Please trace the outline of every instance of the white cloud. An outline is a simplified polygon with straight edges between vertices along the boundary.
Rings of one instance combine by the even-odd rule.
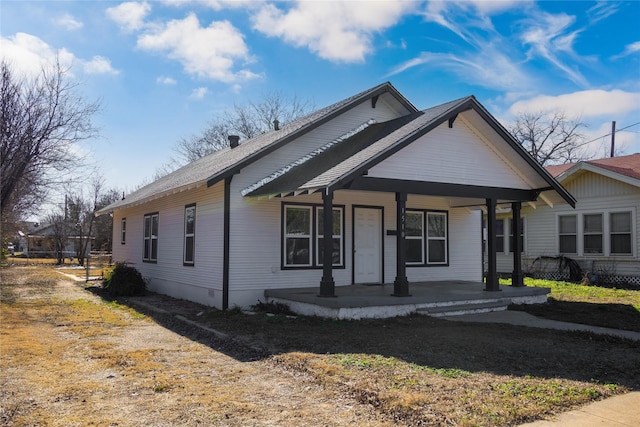
[[[84,24],[80,21],[77,20],[71,15],[67,13],[54,20],[54,23],[68,30],[76,30],[82,28]]]
[[[640,112],[640,92],[628,92],[616,89],[608,91],[604,90],[588,90],[555,96],[542,95],[526,100],[517,101],[509,108],[509,112],[514,116],[524,113],[553,112],[558,111],[566,112],[568,116],[585,118],[606,116],[614,117],[636,111]]]
[[[596,4],[587,10],[588,15],[592,24],[604,19],[614,14],[619,10],[620,6],[620,2],[608,1],[598,1]]]
[[[627,45],[626,46],[624,51],[620,54],[614,56],[611,58],[615,59],[630,55],[635,53],[640,52],[640,41],[636,41]]]
[[[228,21],[214,21],[207,28],[201,27],[196,14],[190,13],[187,17],[181,20],[172,20],[164,24],[156,26],[138,38],[137,46],[145,50],[167,53],[168,57],[179,61],[183,66],[186,72],[202,78],[208,78],[225,82],[231,82],[254,78],[258,76],[247,69],[235,70],[235,61],[251,62],[250,56],[242,34]]]
[[[39,38],[30,34],[18,32],[13,36],[0,38],[0,57],[10,63],[14,71],[22,75],[34,77],[40,73],[43,67],[53,64],[57,59],[63,68],[70,68],[75,60],[75,56],[66,49],[55,49]]]
[[[125,2],[117,6],[107,9],[106,13],[109,18],[118,24],[123,31],[127,32],[131,32],[142,29],[145,25],[144,20],[151,10],[151,5],[146,2]]]
[[[119,74],[119,70],[113,68],[109,59],[101,56],[95,56],[89,61],[83,61],[83,69],[85,73],[90,74],[111,74],[115,75]]]
[[[162,76],[161,76],[156,79],[156,83],[166,85],[174,85],[178,82],[176,80],[170,77]]]
[[[252,18],[255,29],[269,36],[278,37],[295,46],[307,48],[322,58],[337,62],[363,62],[366,55],[372,52],[372,41],[374,34],[396,24],[403,15],[415,7],[417,3],[400,1],[392,2],[334,1],[328,2],[312,1],[308,2],[298,1],[289,10],[284,11],[272,4],[264,5]]]
[[[203,99],[208,92],[208,89],[205,87],[200,87],[195,89],[194,89],[190,95],[189,98],[194,99]]]
[[[190,5],[204,6],[216,10],[221,10],[227,8],[232,8],[253,7],[259,2],[255,0],[162,0],[162,3],[171,6],[177,7],[192,6]]]

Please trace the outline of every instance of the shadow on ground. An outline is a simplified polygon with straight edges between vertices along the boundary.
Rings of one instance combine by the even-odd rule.
[[[504,324],[489,324],[454,322],[418,315],[391,319],[352,321],[264,314],[244,314],[237,310],[225,312],[191,302],[151,293],[146,296],[119,299],[118,302],[130,306],[152,318],[159,324],[190,339],[207,345],[240,361],[252,361],[278,354],[297,351],[320,354],[362,353],[393,357],[415,364],[434,368],[457,369],[473,372],[490,372],[501,375],[526,376],[546,378],[561,378],[581,381],[618,384],[640,391],[640,342],[583,332],[571,332],[531,328]],[[225,339],[194,325],[178,319],[176,314],[228,335]],[[93,292],[108,299],[99,288],[87,288]]]

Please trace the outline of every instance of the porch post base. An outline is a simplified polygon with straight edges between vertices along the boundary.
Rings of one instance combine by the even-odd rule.
[[[394,284],[394,291],[392,296],[401,297],[406,297],[411,296],[409,293],[409,283],[406,277],[396,277]]]
[[[501,291],[500,287],[499,286],[498,276],[494,274],[495,275],[491,275],[487,274],[486,281],[484,291],[490,291],[492,292]]]
[[[512,286],[515,287],[523,287],[525,286],[524,281],[524,275],[521,273],[512,272]]]
[[[320,283],[320,291],[318,295],[316,296],[321,297],[336,297],[335,292],[335,281],[332,279],[328,279],[328,280],[323,278]]]

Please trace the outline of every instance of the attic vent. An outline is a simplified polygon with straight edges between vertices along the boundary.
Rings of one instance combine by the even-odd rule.
[[[279,126],[280,123],[276,118],[273,122],[274,127],[274,131],[275,129],[276,131],[280,129]]]
[[[238,146],[239,144],[239,136],[237,135],[229,135],[228,137],[230,148],[234,148]]]

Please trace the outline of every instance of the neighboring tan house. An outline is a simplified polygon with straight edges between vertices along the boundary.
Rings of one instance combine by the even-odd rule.
[[[31,258],[42,257],[56,257],[57,254],[55,242],[57,237],[64,235],[64,247],[62,251],[63,258],[74,258],[78,255],[76,248],[79,247],[81,239],[76,230],[70,226],[66,226],[66,230],[62,233],[55,228],[52,224],[38,224],[29,232],[20,236],[20,246],[24,255]],[[87,256],[91,250],[91,242],[89,241],[85,253]],[[57,226],[62,228],[62,225]]]
[[[481,207],[507,203],[574,204],[572,196],[527,153],[472,95],[420,112],[389,83],[384,83],[254,138],[241,142],[231,137],[229,147],[195,161],[130,194],[97,213],[113,213],[114,229],[113,260],[132,264],[148,281],[150,290],[216,307],[249,306],[263,300],[266,289],[309,287],[309,292],[320,297],[333,297],[337,286],[392,283],[394,296],[409,296],[412,282],[459,280],[483,282]],[[489,264],[486,291],[499,291],[494,258]]]
[[[558,279],[567,279],[567,268],[558,271],[556,257],[563,256],[578,262],[583,273],[593,281],[607,282],[611,284],[630,284],[640,286],[640,260],[638,252],[640,248],[640,219],[638,215],[640,208],[640,154],[629,155],[546,167],[547,171],[557,179],[577,200],[575,209],[566,204],[532,207],[522,205],[523,255],[524,269],[531,273]],[[500,273],[510,273],[513,268],[512,260],[513,236],[509,208],[497,214],[497,233],[498,245],[497,268]]]

